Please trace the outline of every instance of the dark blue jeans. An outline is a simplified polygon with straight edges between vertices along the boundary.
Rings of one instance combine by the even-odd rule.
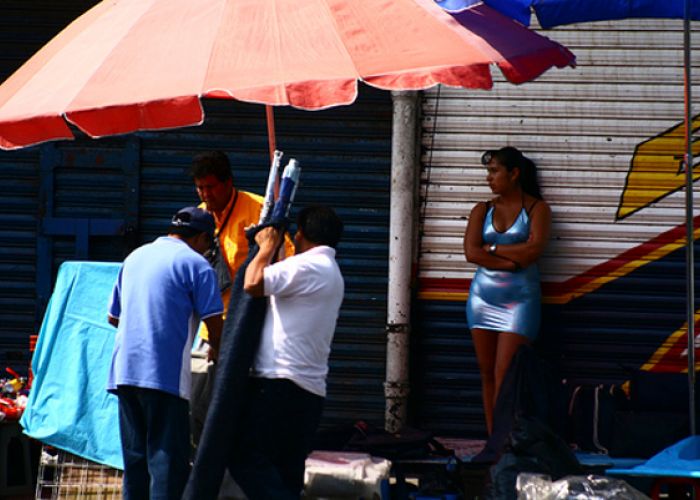
[[[117,392],[119,403],[119,418],[124,465],[123,486],[123,498],[127,500],[157,499],[170,500],[180,498],[189,474],[190,442],[189,415],[189,403],[184,399],[161,391],[130,386],[119,386]]]
[[[325,399],[302,389],[290,380],[276,379],[250,378],[251,387],[246,414],[244,418],[243,433],[239,439],[241,444],[230,465],[232,476],[251,500],[274,500],[299,499],[303,489],[305,460],[311,449],[311,443],[319,423]]]

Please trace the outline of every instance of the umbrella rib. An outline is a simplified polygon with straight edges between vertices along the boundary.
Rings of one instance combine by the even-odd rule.
[[[352,65],[355,71],[356,79],[364,81],[359,71],[355,60],[350,52],[347,48],[340,34],[341,32],[341,28],[338,24],[332,10],[329,5],[327,0],[320,0],[326,8],[327,13],[328,17],[333,24],[335,28],[333,32],[337,37],[338,43],[347,57],[352,63]]]
[[[274,28],[273,39],[275,51],[275,63],[282,77],[281,79],[283,83],[282,90],[284,93],[284,100],[289,103],[286,86],[286,80],[283,69],[281,54],[281,41],[279,25],[279,18],[277,4],[277,0],[272,1],[273,30]]]
[[[92,78],[103,66],[105,62],[109,59],[109,55],[113,53],[119,44],[114,43],[112,47],[109,51],[102,59],[102,63],[95,66],[89,77],[84,81],[89,82]],[[68,118],[68,113],[67,109],[69,109],[77,96],[81,92],[82,88],[77,88],[66,107],[66,110],[62,112],[62,115],[66,121],[80,128],[78,125]],[[125,32],[125,35],[132,32],[137,23],[140,18],[139,16],[133,16],[134,20]],[[153,4],[153,0],[150,0],[149,3]],[[70,112],[80,111],[78,110],[72,110]],[[110,13],[110,11],[106,11],[106,13]],[[85,131],[81,127],[81,130]]]
[[[203,124],[204,114],[200,99],[196,99],[200,110],[196,122],[191,119],[177,123],[149,125],[144,124],[142,118],[146,108],[145,116],[149,114],[153,108],[162,105],[164,101],[179,100],[190,97],[187,95],[165,95],[155,100],[147,99],[138,101],[120,102],[99,106],[77,107],[71,109],[76,99],[80,94],[80,88],[71,99],[65,111],[61,114],[65,121],[75,126],[91,137],[98,138],[128,131],[141,130],[165,130],[185,126]],[[132,115],[138,117],[139,126],[134,129],[130,127],[124,130],[106,129],[95,129],[88,117],[94,114],[93,112],[98,109],[109,110],[113,114],[115,110],[134,109]],[[109,58],[119,47],[115,44],[106,52],[101,64],[96,65],[90,76],[86,81],[90,81],[96,73],[100,71]],[[138,21],[142,16],[131,16],[135,21],[129,20],[128,28],[123,31],[121,38],[122,40],[127,37],[137,29],[139,25]],[[151,0],[142,2],[146,13],[157,0]],[[198,94],[202,91],[200,86]]]
[[[208,79],[208,77],[212,63],[212,58],[210,57],[207,63],[207,67],[202,76],[203,79],[199,86],[198,95],[199,100],[200,98],[200,106],[202,96],[211,89],[206,89],[206,92],[204,91],[205,83]],[[225,16],[221,14],[217,17],[219,21],[218,25],[216,29],[216,36],[211,38],[211,45],[210,50],[207,52],[211,55],[213,46],[216,40],[218,40],[225,20]],[[225,3],[222,3],[222,10],[225,10]],[[230,89],[223,89],[226,91],[230,94]]]

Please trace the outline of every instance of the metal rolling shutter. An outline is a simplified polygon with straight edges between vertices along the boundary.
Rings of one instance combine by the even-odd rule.
[[[660,198],[639,202],[655,181],[626,191],[627,200],[641,203],[631,215],[617,218],[636,149],[651,148],[650,157],[663,154],[671,138],[669,131],[683,120],[682,21],[645,20],[582,24],[541,33],[568,46],[577,56],[577,69],[551,70],[534,82],[513,87],[499,75],[491,92],[464,91],[444,88],[427,92],[424,99],[421,241],[419,270],[421,295],[417,307],[415,366],[418,416],[422,426],[453,435],[483,436],[479,375],[464,316],[464,299],[474,268],[463,259],[462,237],[471,208],[476,202],[491,198],[479,158],[483,150],[514,144],[537,162],[544,194],[553,211],[553,237],[541,264],[545,303],[541,348],[559,362],[563,376],[586,382],[618,382],[627,375],[627,370],[646,366],[668,337],[681,329],[685,320],[685,284],[684,251],[678,243],[685,217],[683,193],[670,190]],[[700,68],[700,44],[695,33],[693,64]],[[700,85],[693,88],[696,115]]]
[[[23,308],[7,307],[8,326],[31,324],[35,308],[42,309],[42,298],[47,299],[59,264],[70,258],[119,261],[135,246],[162,234],[176,208],[199,202],[187,173],[192,156],[202,150],[221,149],[231,154],[237,187],[261,193],[269,170],[264,108],[230,101],[208,101],[206,105],[207,121],[204,126],[168,132],[132,135],[95,141],[86,138],[43,145],[37,151],[14,153],[14,157],[27,157],[25,168],[16,163],[2,164],[9,196],[3,197],[3,204],[20,207],[28,213],[11,224],[29,224],[30,232],[8,231],[8,249],[2,252],[22,261],[8,263],[6,278],[11,296],[1,298],[6,305],[22,303]],[[338,256],[346,281],[346,294],[332,351],[325,425],[363,418],[381,424],[384,408],[386,280],[388,257],[388,232],[391,106],[390,94],[366,88],[353,106],[312,113],[290,110],[277,110],[278,147],[301,162],[303,174],[294,209],[307,204],[322,203],[334,206],[346,225]],[[19,344],[26,341],[29,333],[18,329]],[[20,244],[27,247],[20,253],[9,251]],[[32,292],[36,282],[39,297]]]
[[[37,255],[36,250],[39,196],[39,147],[13,152],[0,151],[0,211],[6,220],[0,232],[0,319],[0,367],[9,366],[23,373],[27,370],[29,359],[29,336],[37,332],[41,319],[36,308]],[[67,0],[60,2],[11,0],[3,2],[0,20],[0,81],[4,81],[27,59],[74,18],[97,2],[93,1]]]
[[[345,224],[345,232],[337,256],[346,281],[346,293],[331,354],[329,388],[324,415],[324,425],[353,421],[359,417],[381,424],[384,410],[383,385],[385,366],[386,279],[388,260],[388,228],[391,119],[391,100],[388,93],[363,87],[357,102],[351,106],[316,112],[306,112],[283,108],[275,109],[278,149],[284,151],[283,166],[291,156],[297,158],[302,166],[301,184],[297,192],[292,218],[300,206],[316,203],[327,204],[335,208]],[[159,133],[141,133],[141,183],[140,234],[143,240],[152,239],[160,232],[164,221],[181,205],[197,203],[197,197],[187,173],[192,156],[201,151],[220,149],[228,153],[232,161],[235,185],[242,189],[260,193],[264,190],[269,164],[264,106],[208,99],[205,103],[206,120],[204,126]]]
[[[38,202],[38,172],[35,166],[36,154],[33,150],[13,153],[0,153],[0,212],[4,214],[5,222],[0,230],[0,365],[25,370],[28,362],[29,335],[35,332],[35,320],[36,232],[36,214]]]
[[[0,69],[0,81],[3,81],[47,42],[73,20],[98,2],[97,0],[63,0],[59,2],[48,0],[2,0],[2,16],[0,16]]]

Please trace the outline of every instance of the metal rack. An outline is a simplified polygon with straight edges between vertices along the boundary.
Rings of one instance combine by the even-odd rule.
[[[105,465],[99,464],[64,451],[44,445],[42,449],[38,473],[35,499],[86,500],[120,500],[122,496],[122,471]]]

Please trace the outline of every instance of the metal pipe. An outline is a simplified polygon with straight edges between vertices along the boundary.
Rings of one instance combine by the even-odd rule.
[[[276,135],[275,128],[274,111],[272,105],[266,105],[265,107],[267,128],[268,136],[268,143],[270,159],[272,161],[274,161],[274,156],[276,149]]]
[[[384,387],[386,403],[385,410],[385,428],[391,432],[396,432],[406,423],[408,395],[410,391],[409,382],[409,355],[412,260],[415,229],[415,194],[418,142],[417,129],[418,104],[416,91],[393,91],[392,96],[393,110],[391,173],[391,196],[389,241],[389,261],[388,282],[386,378]]]
[[[696,435],[695,415],[696,411],[695,404],[695,312],[694,243],[693,176],[691,82],[691,40],[690,34],[691,0],[685,0],[684,21],[684,88],[685,154],[684,162],[685,166],[686,194],[685,198],[686,206],[686,272],[687,304],[688,372],[690,435]]]

